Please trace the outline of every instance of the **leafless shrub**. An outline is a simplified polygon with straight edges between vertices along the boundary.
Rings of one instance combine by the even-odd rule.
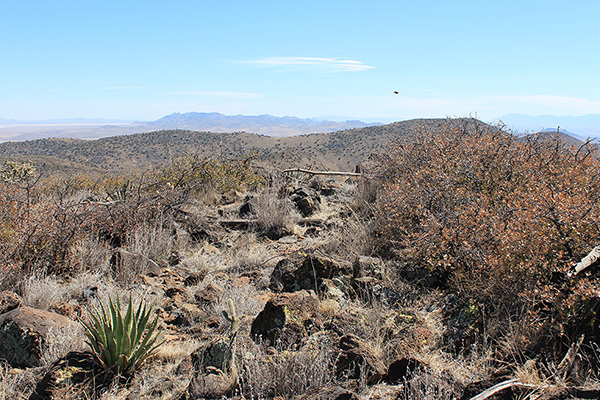
[[[172,248],[172,238],[171,231],[161,226],[161,221],[151,225],[142,225],[130,234],[127,239],[127,247],[129,251],[136,254],[140,254],[147,258],[154,260],[166,260],[170,255]]]
[[[79,267],[79,272],[84,271],[88,271],[97,272],[101,271],[106,272],[108,264],[111,254],[111,250],[107,244],[97,240],[97,238],[91,237],[87,237],[78,241],[73,250],[73,257],[76,261],[75,262]]]
[[[271,189],[263,192],[252,198],[250,202],[257,230],[262,233],[268,235],[272,232],[276,232],[282,229],[290,228],[294,220],[299,217],[291,201],[286,197],[280,197],[278,191]]]
[[[359,218],[355,214],[351,214],[350,216],[332,219],[333,222],[327,231],[314,240],[313,247],[332,257],[335,257],[348,262],[353,262],[357,257],[365,255],[369,256],[374,253],[374,243],[371,236],[373,232],[372,223]]]

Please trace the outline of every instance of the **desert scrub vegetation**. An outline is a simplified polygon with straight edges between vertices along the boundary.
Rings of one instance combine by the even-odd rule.
[[[599,383],[597,313],[600,302],[594,267],[575,276],[567,274],[573,264],[597,244],[597,151],[590,144],[572,149],[550,136],[518,137],[470,119],[426,124],[419,134],[407,135],[384,154],[370,158],[361,177],[311,180],[310,182],[288,179],[274,168],[256,171],[250,159],[228,161],[197,156],[181,157],[138,173],[41,175],[27,165],[7,164],[5,171],[14,170],[1,182],[2,315],[17,304],[110,330],[139,313],[127,310],[127,298],[153,305],[163,343],[147,361],[134,367],[113,367],[124,379],[104,373],[91,352],[79,352],[66,343],[85,340],[57,330],[51,336],[55,347],[46,346],[37,371],[0,364],[0,393],[49,393],[38,385],[60,377],[55,372],[65,360],[93,361],[90,378],[111,376],[110,382],[91,380],[53,392],[54,398],[194,398],[210,391],[212,398],[470,398],[506,379],[517,383],[512,398],[527,398],[548,391]],[[87,331],[95,344],[107,330]],[[115,346],[108,365],[119,359]],[[64,347],[53,336],[64,337]],[[32,171],[20,179],[19,171]]]
[[[447,123],[443,129],[423,128],[415,138],[394,144],[390,152],[375,159],[375,170],[381,184],[376,205],[377,240],[380,250],[393,255],[409,265],[441,277],[437,283],[453,293],[449,307],[477,326],[477,341],[501,342],[506,339],[512,322],[519,320],[523,328],[515,339],[521,349],[538,349],[550,343],[570,343],[583,331],[586,309],[592,307],[586,299],[597,298],[600,294],[596,283],[569,280],[566,272],[597,244],[600,231],[600,163],[596,147],[586,143],[578,148],[569,147],[558,138],[547,134],[518,137],[499,127],[488,126],[475,120],[458,120]],[[596,333],[587,331],[589,341],[600,341]],[[590,313],[586,323],[596,321]]]
[[[211,191],[218,194],[232,189],[241,190],[255,189],[262,184],[262,177],[253,172],[249,158],[232,161],[222,161],[191,156],[179,158],[168,164],[158,166],[138,174],[102,175],[91,175],[86,173],[70,176],[40,176],[32,164],[7,162],[0,172],[0,211],[2,218],[0,222],[0,264],[7,273],[21,271],[29,273],[41,270],[51,273],[69,273],[83,267],[77,263],[82,259],[76,256],[77,245],[91,239],[106,243],[113,248],[133,246],[132,251],[146,258],[168,258],[170,254],[169,244],[165,243],[164,231],[172,231],[172,222],[183,214],[182,207],[200,198],[198,193]],[[153,235],[145,235],[146,230]]]

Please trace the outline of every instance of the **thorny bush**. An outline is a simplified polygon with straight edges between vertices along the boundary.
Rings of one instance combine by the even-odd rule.
[[[563,301],[552,279],[570,268],[597,244],[600,232],[600,164],[596,148],[588,143],[578,148],[570,147],[557,137],[546,134],[518,137],[498,127],[493,127],[472,119],[446,120],[435,128],[423,128],[416,137],[395,143],[388,154],[376,159],[377,173],[382,182],[377,203],[377,231],[380,248],[385,248],[408,263],[433,270],[444,270],[448,277],[448,288],[470,304],[476,304],[487,313],[488,323],[486,334],[496,339],[504,333],[511,318],[523,318],[522,322],[531,332],[520,339],[525,346],[539,343],[552,329],[558,334],[577,300]],[[540,311],[549,301],[559,305],[553,308],[554,316],[542,315]],[[600,297],[598,284],[586,288],[586,296]],[[556,314],[561,314],[563,319],[556,324]]]

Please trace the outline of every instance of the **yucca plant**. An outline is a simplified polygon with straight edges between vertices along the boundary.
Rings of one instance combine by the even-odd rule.
[[[142,300],[135,311],[130,296],[127,310],[124,319],[121,312],[121,307],[118,296],[114,302],[109,297],[108,308],[101,303],[99,310],[96,306],[89,314],[89,321],[81,321],[88,339],[87,343],[90,347],[100,365],[106,370],[118,375],[129,375],[136,371],[147,359],[153,355],[162,342],[156,343],[161,331],[157,330],[158,320],[158,315],[150,322],[150,318],[154,311],[153,307],[148,308]]]

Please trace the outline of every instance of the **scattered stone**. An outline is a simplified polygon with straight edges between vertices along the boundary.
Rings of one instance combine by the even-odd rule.
[[[308,217],[312,215],[319,210],[318,204],[312,198],[307,196],[308,197],[303,197],[298,199],[295,203],[297,207],[300,211],[304,217]]]
[[[312,215],[320,210],[320,205],[321,201],[320,197],[312,192],[312,190],[302,188],[298,188],[292,193],[291,198],[292,202],[293,202],[304,217],[308,217]]]
[[[342,187],[339,183],[335,182],[329,182],[320,187],[320,194],[324,196],[331,196],[335,194],[340,191]]]
[[[296,281],[295,272],[297,268],[294,262],[288,259],[283,259],[277,263],[270,278],[270,289],[276,292],[286,291],[287,292],[292,292],[300,289],[299,285],[296,285]]]
[[[180,287],[169,287],[165,292],[166,296],[172,299],[178,298],[179,299],[185,298],[185,289]]]
[[[230,395],[236,387],[238,382],[237,371],[230,342],[224,338],[220,338],[207,346],[199,348],[191,354],[191,359],[194,371],[194,375],[188,387],[188,393],[192,399],[207,398],[220,398]]]
[[[340,354],[336,362],[335,371],[338,379],[354,379],[358,380],[363,379],[369,384],[375,383],[383,379],[386,374],[386,368],[376,355],[370,346],[355,335],[348,334],[340,338],[339,344]],[[362,376],[363,373],[367,375]]]
[[[331,279],[336,276],[350,273],[349,268],[345,268],[340,266],[330,259],[321,257],[307,256],[300,267],[296,267],[293,261],[285,259],[279,262],[275,268],[271,276],[271,289],[275,291],[294,292],[300,290],[319,290],[322,284],[323,279]]]
[[[380,258],[364,256],[358,256],[353,265],[353,278],[359,278],[367,276],[372,277],[379,279],[383,279],[383,266],[382,261]]]
[[[279,294],[267,302],[263,310],[258,315],[253,322],[251,328],[251,336],[256,340],[262,340],[273,347],[275,344],[290,345],[298,344],[301,340],[309,335],[311,331],[316,330],[322,325],[318,318],[318,299],[314,292],[309,292],[304,290],[299,292]]]
[[[208,273],[208,269],[203,269],[203,270],[191,274],[186,277],[183,282],[185,287],[186,286],[195,286],[199,284],[204,280]]]
[[[83,298],[87,300],[97,298],[98,292],[98,287],[96,286],[90,286],[92,287],[87,287],[83,289]]]
[[[396,360],[389,365],[387,373],[385,377],[385,381],[391,384],[398,384],[409,378],[415,371],[420,370],[426,367],[422,362],[416,359],[412,358],[402,358]]]
[[[233,204],[241,199],[241,193],[235,190],[229,190],[222,195],[220,200],[220,204],[225,205]]]
[[[327,279],[322,279],[319,289],[319,293],[322,297],[327,298],[331,298],[335,299],[340,298],[344,296],[344,292],[337,286],[333,280]]]
[[[10,311],[22,305],[22,298],[14,292],[10,291],[0,291],[0,315]]]
[[[298,242],[298,240],[296,236],[294,235],[290,235],[288,236],[284,236],[278,239],[278,242],[284,244],[293,244]]]
[[[403,279],[416,284],[420,286],[430,288],[443,289],[447,287],[449,278],[450,277],[449,273],[445,268],[441,267],[430,268],[430,267],[410,265],[407,265],[399,269],[400,275]]]
[[[209,244],[207,244],[203,246],[203,252],[206,254],[219,254],[220,252],[220,251],[216,246]]]
[[[76,323],[64,316],[51,312],[39,310],[26,306],[22,306],[0,315],[0,359],[6,359],[11,366],[18,367],[35,367],[40,365],[42,354],[42,347],[48,343],[50,331],[65,331],[69,329],[75,329]]]
[[[169,255],[168,262],[169,266],[175,266],[180,264],[181,260],[181,258],[178,252],[176,251],[172,251],[170,257]]]
[[[278,241],[282,238],[287,237],[287,238],[291,238],[293,233],[291,230],[284,226],[275,226],[270,229],[267,231],[266,236],[270,239],[274,241]],[[296,242],[291,242],[294,243]]]
[[[70,352],[51,366],[49,370],[37,385],[34,392],[29,399],[32,400],[38,400],[71,398],[67,394],[76,392],[85,398],[93,398],[93,394],[104,384],[109,383],[108,377],[97,364],[92,354],[88,352]]]
[[[223,294],[223,289],[211,283],[210,282],[204,289],[200,290],[195,294],[195,298],[198,303],[202,305],[211,304],[216,304],[221,298]]]
[[[172,325],[178,327],[188,327],[194,325],[198,321],[204,317],[205,317],[205,313],[195,304],[184,303],[179,305],[176,309],[173,309],[168,317],[164,319],[165,324]]]
[[[354,392],[350,390],[343,388],[342,386],[333,384],[331,385],[312,390],[304,394],[292,397],[295,400],[360,400],[361,398]]]

